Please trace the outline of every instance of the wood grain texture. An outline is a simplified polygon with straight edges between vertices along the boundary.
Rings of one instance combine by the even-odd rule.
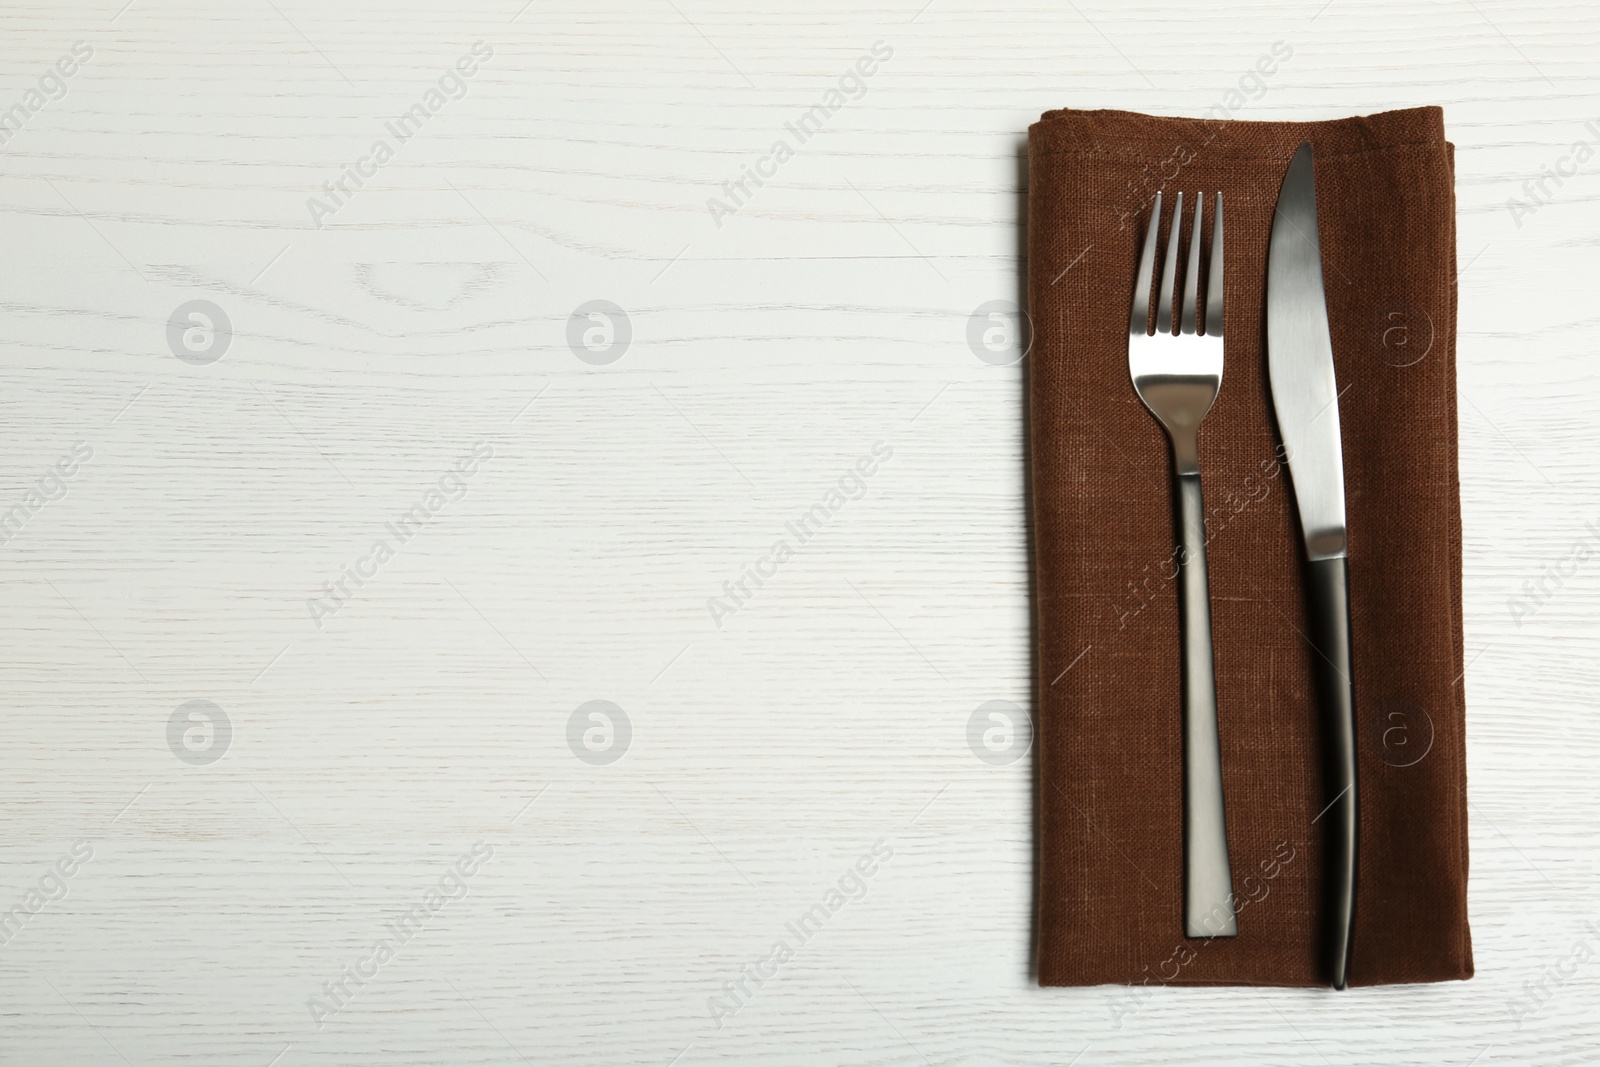
[[[1600,14],[1577,2],[1064,5],[619,3],[176,3],[11,4],[0,37],[0,112],[20,101],[78,40],[94,54],[0,146],[1,511],[48,494],[0,549],[6,753],[0,787],[0,911],[40,901],[0,943],[0,1064],[342,1064],[1349,1064],[1594,1063],[1600,1043],[1595,689],[1600,685],[1600,408],[1593,365],[1600,156],[1545,189],[1545,203],[1515,218],[1506,201],[1600,135]],[[1125,990],[1039,990],[1030,977],[1033,846],[1030,760],[990,767],[967,748],[967,719],[986,700],[1031,700],[1021,369],[983,363],[966,345],[968,315],[1019,290],[1019,157],[1027,125],[1051,106],[1106,106],[1191,115],[1224,100],[1277,40],[1294,50],[1238,118],[1317,118],[1439,102],[1457,145],[1473,927],[1478,976],[1466,984],[1350,991],[1159,989],[1130,1012]],[[706,206],[879,40],[894,51],[852,99],[719,226]],[[319,228],[307,206],[480,40],[493,55]],[[708,1005],[881,840],[893,857],[719,1027]],[[320,1026],[308,1006],[481,840],[494,854]],[[880,442],[893,455],[719,627],[706,607]],[[620,360],[591,366],[568,348],[568,315],[597,298],[625,308],[634,336]],[[591,699],[624,708],[633,736],[619,762],[591,766],[568,745],[569,719]],[[169,719],[191,699],[223,708],[233,734],[215,763],[186,764],[169,745]],[[222,308],[234,333],[217,363],[175,359],[167,321],[192,299]],[[306,604],[387,536],[395,552],[319,628]],[[386,532],[481,441],[492,450],[412,538]],[[54,863],[82,840],[93,850],[55,901]],[[81,442],[93,452],[59,487],[48,472]]]

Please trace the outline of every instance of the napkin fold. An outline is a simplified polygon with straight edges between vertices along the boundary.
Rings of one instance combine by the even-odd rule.
[[[1037,961],[1040,984],[1325,984],[1322,812],[1327,804],[1297,516],[1273,418],[1265,358],[1265,278],[1269,232],[1281,181],[1297,145],[1312,142],[1345,464],[1360,802],[1358,881],[1350,983],[1366,985],[1470,978],[1473,970],[1466,904],[1468,861],[1455,366],[1456,294],[1453,157],[1438,107],[1322,122],[1206,121],[1110,111],[1049,111],[1029,132],[1028,290],[1034,338],[1029,364],[1039,686],[1040,842]],[[1226,234],[1225,366],[1219,398],[1199,430],[1225,803],[1240,936],[1196,941],[1183,937],[1180,649],[1173,476],[1167,439],[1129,383],[1126,330],[1139,241],[1157,191],[1224,193]]]

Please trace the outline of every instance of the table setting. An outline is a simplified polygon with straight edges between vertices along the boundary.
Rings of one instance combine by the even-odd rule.
[[[1473,968],[1465,905],[1467,863],[1459,495],[1455,454],[1453,154],[1437,107],[1313,123],[1220,122],[1105,112],[1049,111],[1031,131],[1030,262],[1032,465],[1040,645],[1040,983],[1381,984],[1470,978]],[[1384,343],[1392,308],[1427,316],[1430,349],[1398,366]],[[1142,207],[1138,200],[1173,144],[1195,146]],[[1089,667],[1061,670],[1087,648]],[[1163,969],[1178,945],[1184,966]],[[1056,273],[1087,248],[1074,271]]]
[[[12,253],[0,275],[0,584],[7,735],[0,798],[0,1065],[839,1067],[1583,1066],[1600,1060],[1600,799],[1594,694],[1600,674],[1600,407],[1590,289],[1600,243],[1600,15],[1580,6],[1311,0],[1268,7],[924,2],[868,7],[632,0],[601,6],[476,0],[229,5],[26,1],[0,16],[0,222]]]

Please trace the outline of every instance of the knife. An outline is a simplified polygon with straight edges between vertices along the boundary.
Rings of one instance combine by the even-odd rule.
[[[1345,501],[1337,386],[1323,281],[1311,144],[1305,141],[1294,154],[1282,184],[1271,228],[1267,274],[1267,331],[1270,390],[1292,482],[1307,559],[1307,594],[1324,736],[1328,805],[1317,819],[1327,819],[1327,927],[1330,982],[1335,989],[1346,988],[1352,943],[1357,849],[1357,792]]]

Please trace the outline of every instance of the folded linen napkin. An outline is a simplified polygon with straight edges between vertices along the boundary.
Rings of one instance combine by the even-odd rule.
[[[1367,985],[1469,978],[1473,969],[1468,924],[1460,521],[1455,388],[1456,272],[1452,152],[1438,107],[1323,122],[1244,122],[1163,118],[1116,111],[1050,111],[1030,130],[1029,299],[1035,337],[1030,360],[1031,451],[1038,618],[1040,827],[1037,951],[1040,984],[1164,983],[1314,985],[1326,982],[1321,813],[1327,804],[1296,514],[1272,415],[1264,352],[1266,249],[1280,182],[1299,143],[1312,142],[1345,461],[1360,800],[1358,880],[1350,983]],[[1180,649],[1172,472],[1166,437],[1129,384],[1126,325],[1140,237],[1158,189],[1224,194],[1227,287],[1225,365],[1220,395],[1200,430],[1224,792],[1240,936],[1231,940],[1183,938]]]

